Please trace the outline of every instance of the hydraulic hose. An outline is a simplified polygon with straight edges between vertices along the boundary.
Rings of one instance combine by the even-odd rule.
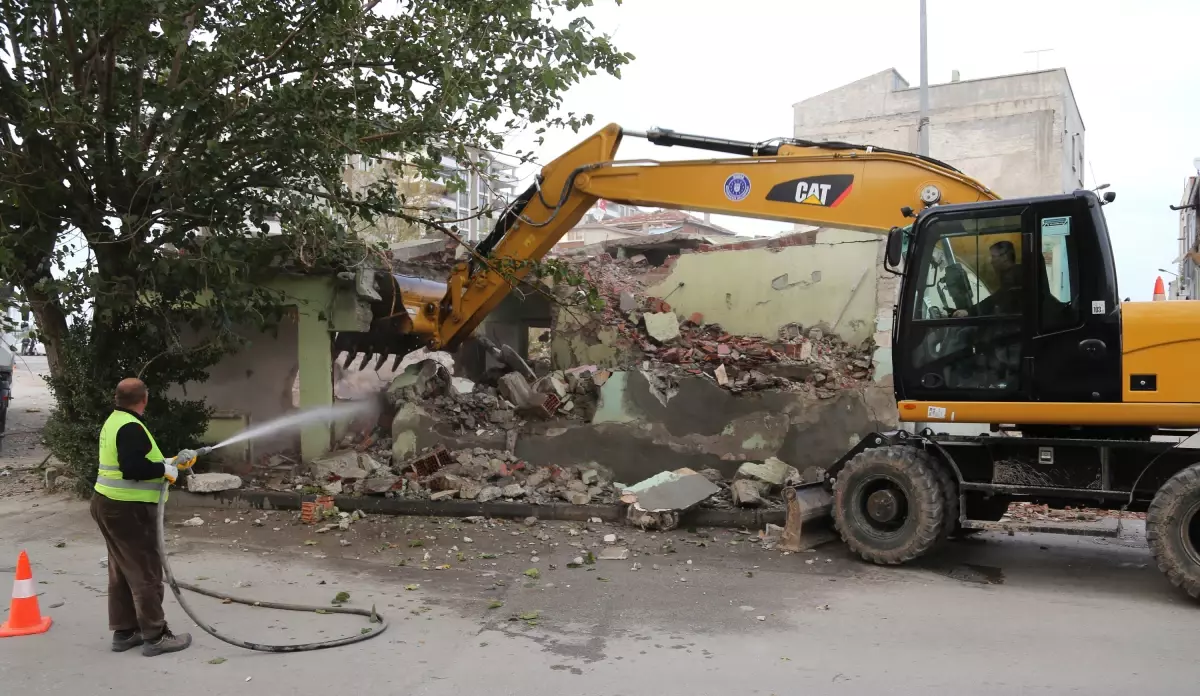
[[[165,540],[165,501],[169,482],[164,482],[160,493],[157,509],[158,547],[166,579],[176,599],[187,616],[192,619],[199,628],[215,638],[233,646],[256,651],[285,653],[307,651],[343,646],[368,640],[384,633],[388,626],[383,616],[377,613],[373,606],[370,610],[357,608],[313,606],[261,601],[236,597],[176,580],[169,563]],[[222,633],[199,618],[182,595],[181,588],[193,592],[225,601],[263,608],[313,613],[358,615],[367,617],[375,625],[373,630],[356,635],[323,641],[303,644],[273,645],[251,642],[232,637]]]

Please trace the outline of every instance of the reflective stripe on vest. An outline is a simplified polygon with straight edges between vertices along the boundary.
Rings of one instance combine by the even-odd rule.
[[[127,412],[116,410],[106,420],[100,432],[97,479],[94,490],[107,498],[119,501],[157,503],[164,479],[160,477],[146,481],[125,480],[120,472],[116,442],[117,432],[125,425],[135,423],[144,430],[152,448],[145,458],[152,461],[162,461],[164,458],[153,437],[143,423],[135,416]]]

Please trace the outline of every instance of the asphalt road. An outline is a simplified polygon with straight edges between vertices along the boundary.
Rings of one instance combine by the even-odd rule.
[[[204,512],[202,528],[171,527],[176,575],[240,595],[321,605],[346,590],[355,606],[375,605],[393,621],[387,634],[359,646],[292,655],[247,653],[200,634],[191,650],[148,660],[135,651],[117,655],[106,650],[104,552],[81,503],[51,497],[0,500],[0,566],[6,583],[18,549],[29,549],[43,608],[56,622],[45,636],[0,640],[0,683],[5,694],[161,693],[174,695],[323,693],[418,694],[794,694],[1192,694],[1200,669],[1194,645],[1199,609],[1160,578],[1138,536],[1109,541],[1039,535],[995,536],[953,544],[919,567],[885,569],[858,563],[834,543],[813,554],[780,555],[725,529],[704,537],[682,531],[660,536],[598,525],[572,536],[565,524],[486,526],[434,520],[370,519],[344,534],[316,535],[283,513]],[[352,618],[256,610],[197,597],[192,603],[223,630],[267,641],[305,641],[361,631],[365,624]],[[605,533],[620,533],[636,557],[572,569],[565,567],[581,549],[601,549]],[[172,599],[167,614],[179,631],[189,624]],[[532,566],[541,570],[535,581],[522,574]],[[193,513],[173,510],[175,524]]]

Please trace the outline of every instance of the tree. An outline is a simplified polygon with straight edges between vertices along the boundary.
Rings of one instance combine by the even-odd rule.
[[[579,13],[591,0],[395,0],[388,12],[379,0],[23,0],[0,0],[0,280],[21,287],[47,351],[60,421],[83,422],[103,406],[119,371],[155,371],[156,389],[195,375],[238,339],[231,328],[247,322],[267,326],[279,319],[281,299],[259,283],[265,271],[347,268],[370,256],[354,234],[354,223],[388,215],[417,225],[426,222],[424,206],[408,204],[402,191],[385,183],[352,189],[341,178],[347,157],[409,152],[404,163],[432,178],[443,153],[463,160],[469,149],[500,149],[506,132],[531,125],[581,127],[591,116],[557,113],[565,89],[598,71],[616,75],[632,57],[619,51]],[[209,343],[185,350],[175,332],[181,322],[212,330]],[[256,234],[270,220],[279,220],[285,232],[281,237]],[[82,268],[66,265],[71,253],[87,255]],[[85,398],[72,392],[90,384],[102,391]]]

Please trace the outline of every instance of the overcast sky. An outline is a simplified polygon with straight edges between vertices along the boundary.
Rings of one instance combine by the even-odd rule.
[[[1033,70],[1065,66],[1086,127],[1087,187],[1109,182],[1118,199],[1105,209],[1115,249],[1122,297],[1150,299],[1158,267],[1175,269],[1179,218],[1167,205],[1178,204],[1186,177],[1196,172],[1192,160],[1200,156],[1200,77],[1196,60],[1200,7],[1198,0],[1010,0],[1000,3],[971,0],[928,0],[930,83],[947,82],[955,68],[964,80]],[[690,0],[628,0],[619,6],[606,0],[586,12],[600,30],[612,34],[617,45],[637,57],[619,80],[596,76],[568,93],[564,109],[595,114],[597,125],[613,122],[638,130],[659,126],[685,132],[748,140],[793,135],[791,104],[893,66],[914,86],[919,84],[919,0],[841,0],[819,3],[794,0],[741,0],[731,3]],[[627,139],[619,156],[676,159],[699,155]],[[569,132],[549,133],[539,158],[552,159],[583,137]],[[785,227],[775,222],[720,220],[739,232],[773,232]],[[1037,57],[1025,51],[1054,49]],[[511,147],[530,147],[516,138]]]

